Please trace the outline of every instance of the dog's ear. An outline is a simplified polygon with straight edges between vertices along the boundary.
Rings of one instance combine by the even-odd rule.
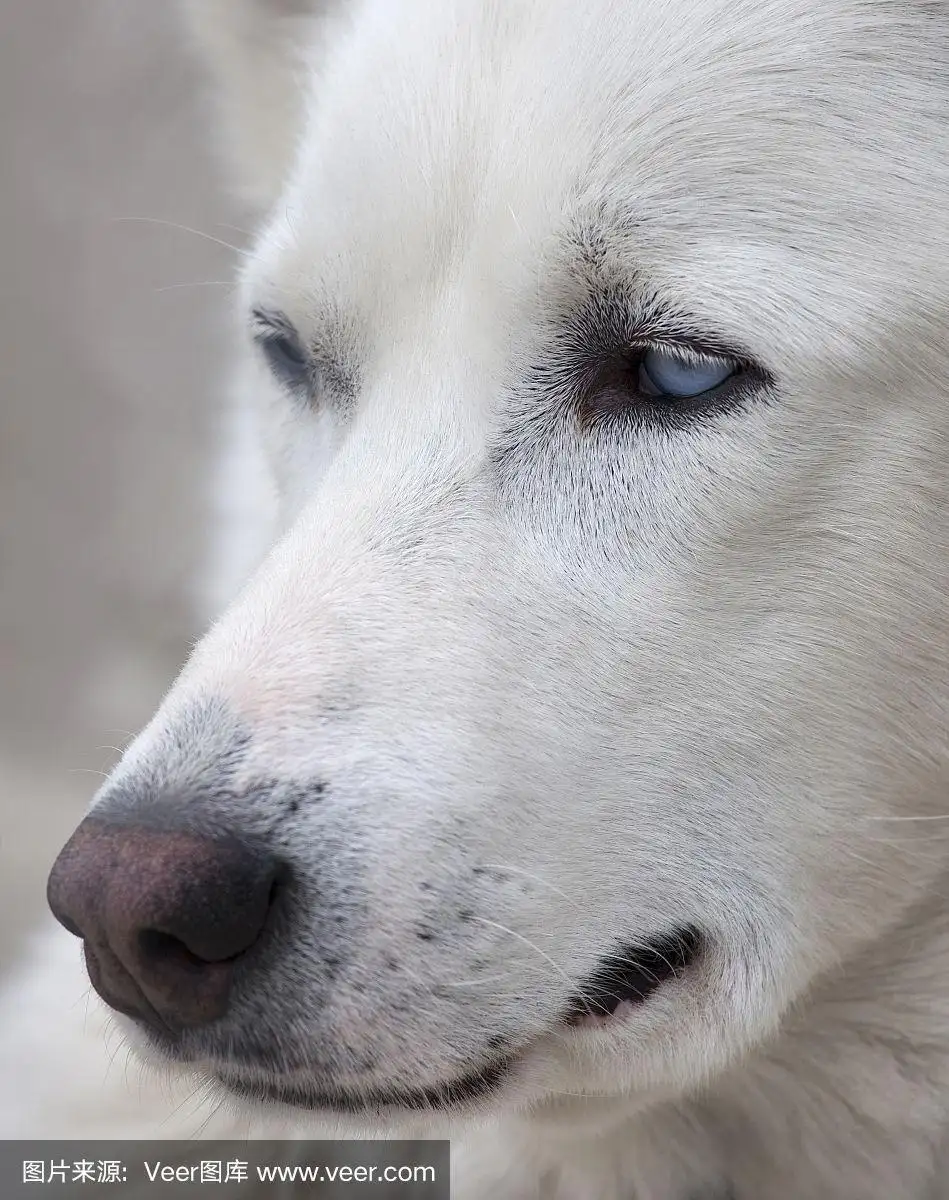
[[[240,194],[255,207],[266,208],[276,199],[297,140],[303,118],[305,88],[311,72],[317,68],[332,36],[332,27],[348,6],[347,0],[180,0],[187,30],[210,70],[226,145]]]

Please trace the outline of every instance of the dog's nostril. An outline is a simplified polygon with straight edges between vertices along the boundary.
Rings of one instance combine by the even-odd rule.
[[[139,953],[143,959],[157,965],[163,964],[170,967],[179,967],[192,970],[200,970],[207,964],[207,960],[202,958],[189,949],[185,943],[173,935],[157,930],[145,929],[138,934]]]

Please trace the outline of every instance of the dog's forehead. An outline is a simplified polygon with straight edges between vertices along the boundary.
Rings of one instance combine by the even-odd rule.
[[[374,319],[410,295],[433,294],[446,276],[465,277],[469,294],[485,278],[497,282],[497,297],[531,290],[544,266],[576,252],[577,230],[596,241],[603,260],[631,258],[653,285],[694,308],[698,280],[709,319],[724,331],[746,329],[752,312],[765,340],[783,329],[789,286],[803,314],[828,327],[828,308],[845,323],[885,293],[892,307],[903,280],[943,269],[949,226],[938,202],[949,180],[925,186],[923,172],[946,172],[944,123],[937,117],[948,92],[943,55],[949,23],[924,5],[833,0],[589,0],[524,0],[512,4],[381,0],[364,6],[314,82],[308,126],[295,168],[255,268],[256,276],[290,305],[317,294]]]

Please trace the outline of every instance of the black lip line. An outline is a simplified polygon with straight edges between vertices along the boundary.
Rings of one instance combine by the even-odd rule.
[[[578,995],[571,1000],[563,1019],[567,1025],[576,1024],[591,1016],[610,1016],[623,1001],[641,1005],[667,981],[679,977],[697,957],[703,944],[703,935],[696,926],[683,926],[638,945],[620,946],[603,958]]]
[[[230,1075],[220,1067],[206,1067],[219,1083],[234,1094],[256,1102],[284,1104],[302,1110],[344,1113],[363,1117],[390,1109],[430,1112],[477,1101],[495,1092],[521,1055],[517,1051],[494,1060],[449,1082],[418,1089],[400,1088],[368,1089],[354,1095],[341,1090],[325,1092],[299,1085],[274,1083],[252,1083]],[[669,978],[677,978],[700,952],[705,938],[696,926],[683,926],[635,947],[620,947],[603,959],[581,994],[573,999],[561,1019],[561,1028],[579,1023],[585,1016],[610,1014],[624,998],[642,1003]],[[151,1040],[164,1046],[172,1058],[185,1062],[180,1049],[151,1030]]]
[[[215,1072],[217,1079],[230,1090],[243,1098],[282,1103],[301,1109],[342,1112],[364,1116],[369,1112],[395,1108],[429,1112],[479,1100],[496,1090],[516,1060],[517,1055],[510,1055],[471,1072],[451,1082],[420,1089],[374,1089],[354,1095],[343,1092],[321,1092],[294,1085],[284,1086],[277,1084],[253,1084]]]

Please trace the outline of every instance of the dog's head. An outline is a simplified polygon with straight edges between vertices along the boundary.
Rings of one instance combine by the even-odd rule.
[[[949,654],[943,635],[947,591],[949,175],[945,119],[949,18],[932,4],[851,0],[344,3],[309,17],[301,4],[220,3],[209,25],[233,116],[244,117],[245,167],[271,205],[241,283],[242,394],[255,409],[280,502],[277,540],[236,601],[202,641],[153,722],[135,742],[52,872],[52,906],[83,937],[95,986],[157,1045],[246,1096],[391,1119],[406,1111],[565,1104],[562,1093],[653,1098],[692,1088],[767,1036],[816,980],[892,930],[941,866],[931,834],[946,797]]]

